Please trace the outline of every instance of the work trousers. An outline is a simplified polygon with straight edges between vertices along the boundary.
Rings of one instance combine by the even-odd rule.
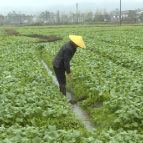
[[[55,72],[59,85],[66,85],[66,80],[65,69],[63,68],[57,68],[53,66]]]

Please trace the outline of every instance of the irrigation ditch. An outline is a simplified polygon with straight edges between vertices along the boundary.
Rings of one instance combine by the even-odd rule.
[[[77,117],[81,120],[82,120],[83,123],[85,127],[88,131],[92,131],[92,130],[97,128],[97,126],[93,125],[92,124],[90,121],[90,117],[78,104],[78,103],[71,105],[71,111],[74,112]],[[56,78],[52,73],[52,72],[49,68],[44,61],[43,59],[42,61],[48,73],[48,76],[49,74],[52,78],[56,86],[59,86],[58,82]],[[71,95],[68,91],[66,94],[68,98],[67,101],[67,102],[71,99]]]

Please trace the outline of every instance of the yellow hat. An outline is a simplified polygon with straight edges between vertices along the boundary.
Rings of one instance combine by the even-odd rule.
[[[69,37],[71,40],[72,41],[77,45],[82,48],[86,48],[86,47],[83,40],[82,36],[70,35],[69,36]]]

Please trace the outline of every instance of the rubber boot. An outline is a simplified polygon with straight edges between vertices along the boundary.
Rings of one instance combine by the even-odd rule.
[[[60,88],[60,92],[62,92],[62,94],[66,96],[66,85],[60,85],[59,88]]]

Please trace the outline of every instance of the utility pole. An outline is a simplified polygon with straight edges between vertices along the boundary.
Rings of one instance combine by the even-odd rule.
[[[59,11],[58,9],[57,14],[57,22],[59,25],[60,22]]]
[[[78,22],[78,3],[76,3],[76,7],[77,19],[77,24]]]
[[[22,24],[22,22],[21,19],[22,21],[21,15],[21,11],[19,12],[20,14],[20,24]]]
[[[120,1],[120,27],[121,25],[121,0]]]

